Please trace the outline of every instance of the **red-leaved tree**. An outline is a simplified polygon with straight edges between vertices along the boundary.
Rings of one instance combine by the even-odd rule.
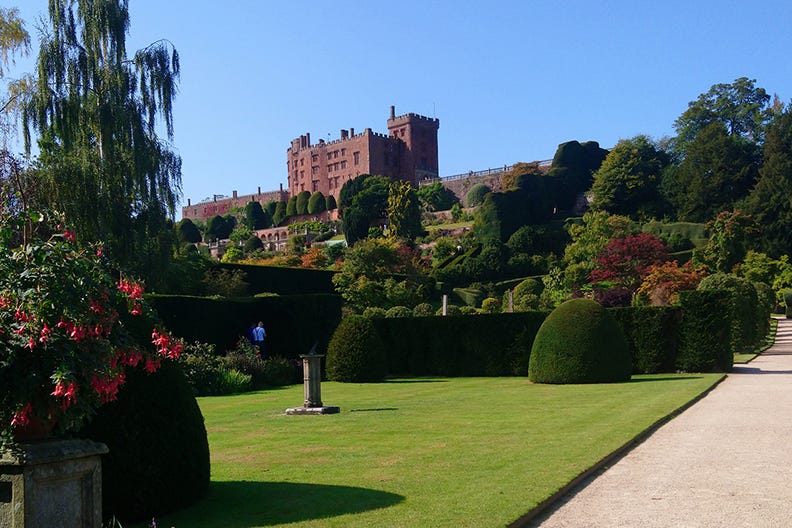
[[[656,236],[649,233],[641,233],[634,235],[610,240],[604,249],[595,259],[596,268],[589,275],[590,282],[596,287],[607,282],[611,288],[618,288],[634,292],[640,285],[652,266],[657,266],[669,260],[669,251],[667,245]]]

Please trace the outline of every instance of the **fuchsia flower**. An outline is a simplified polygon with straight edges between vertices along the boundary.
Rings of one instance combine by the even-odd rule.
[[[11,422],[11,425],[15,427],[24,427],[28,425],[30,421],[30,416],[32,413],[32,405],[28,402],[25,407],[21,410],[15,412]]]
[[[76,394],[78,387],[76,383],[71,382],[67,384],[60,380],[55,386],[55,388],[51,395],[62,399],[61,406],[62,409],[67,409],[71,404],[76,403]]]

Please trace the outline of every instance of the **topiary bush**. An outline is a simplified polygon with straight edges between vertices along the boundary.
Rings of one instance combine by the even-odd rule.
[[[604,308],[593,300],[581,298],[568,301],[562,304],[549,315],[538,331],[532,347],[529,365],[529,379],[534,382],[559,384],[578,383],[598,383],[628,381],[631,377],[632,367],[630,354],[625,336],[615,318]]]
[[[369,318],[383,318],[387,316],[387,312],[384,308],[378,307],[367,307],[363,312],[362,316]]]
[[[343,382],[378,382],[383,380],[386,374],[386,358],[385,345],[376,331],[371,319],[367,317],[352,315],[341,321],[329,343],[326,359],[326,370],[328,379]]]
[[[419,317],[434,316],[435,311],[430,303],[420,303],[413,308],[413,314],[415,317]]]
[[[446,307],[446,312],[447,316],[456,316],[463,315],[462,310],[457,306],[449,303]],[[435,315],[442,316],[442,306],[436,310]]]
[[[787,319],[792,318],[792,290],[786,290],[782,292],[783,300],[784,298],[785,310],[785,315]]]
[[[485,184],[479,183],[470,188],[466,195],[466,203],[467,207],[473,207],[481,205],[483,203],[485,195],[491,192],[491,189],[487,186]]]
[[[166,360],[157,372],[148,375],[142,368],[130,370],[117,400],[102,407],[92,421],[80,431],[79,436],[107,444],[109,451],[102,461],[103,511],[106,521],[113,516],[126,523],[160,516],[193,503],[202,497],[208,490],[210,475],[209,447],[203,417],[184,375],[177,364]]]
[[[386,317],[390,318],[403,317],[413,317],[413,312],[411,309],[404,306],[395,306],[390,308],[386,311]]]
[[[499,313],[501,310],[501,302],[499,298],[488,297],[482,301],[481,310],[484,313]]]

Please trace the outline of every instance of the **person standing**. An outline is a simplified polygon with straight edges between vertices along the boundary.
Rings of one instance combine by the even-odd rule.
[[[266,333],[264,327],[263,322],[260,321],[257,326],[253,330],[253,334],[254,344],[257,348],[259,352],[259,356],[261,359],[265,359],[265,347],[264,340],[265,342]]]

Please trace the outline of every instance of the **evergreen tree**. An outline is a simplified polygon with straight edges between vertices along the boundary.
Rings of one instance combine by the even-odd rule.
[[[312,194],[308,191],[302,191],[296,196],[295,205],[295,210],[297,215],[303,215],[307,214],[308,210],[308,203]]]
[[[318,214],[324,212],[326,209],[326,200],[324,196],[321,192],[318,191],[312,194],[308,202],[307,210],[308,214]]]
[[[286,204],[285,213],[286,217],[291,217],[297,215],[297,209],[296,205],[297,201],[297,196],[291,196]]]
[[[409,240],[413,240],[422,233],[421,215],[417,193],[407,181],[395,181],[390,184],[387,202],[387,211],[390,224],[390,236],[398,238],[404,238]]]
[[[264,229],[270,227],[271,223],[271,219],[268,213],[264,210],[259,202],[253,201],[247,204],[245,208],[245,221],[248,228],[252,230],[259,229]]]
[[[760,239],[764,251],[774,257],[792,254],[792,110],[788,109],[772,121],[767,131],[762,168],[759,169],[759,179],[747,199],[746,212],[752,215],[761,228]]]
[[[326,210],[331,211],[337,209],[337,204],[334,196],[329,194],[326,198],[326,205],[325,203]]]
[[[273,216],[273,226],[279,226],[287,216],[287,206],[285,202],[280,201],[276,203],[275,210]]]

